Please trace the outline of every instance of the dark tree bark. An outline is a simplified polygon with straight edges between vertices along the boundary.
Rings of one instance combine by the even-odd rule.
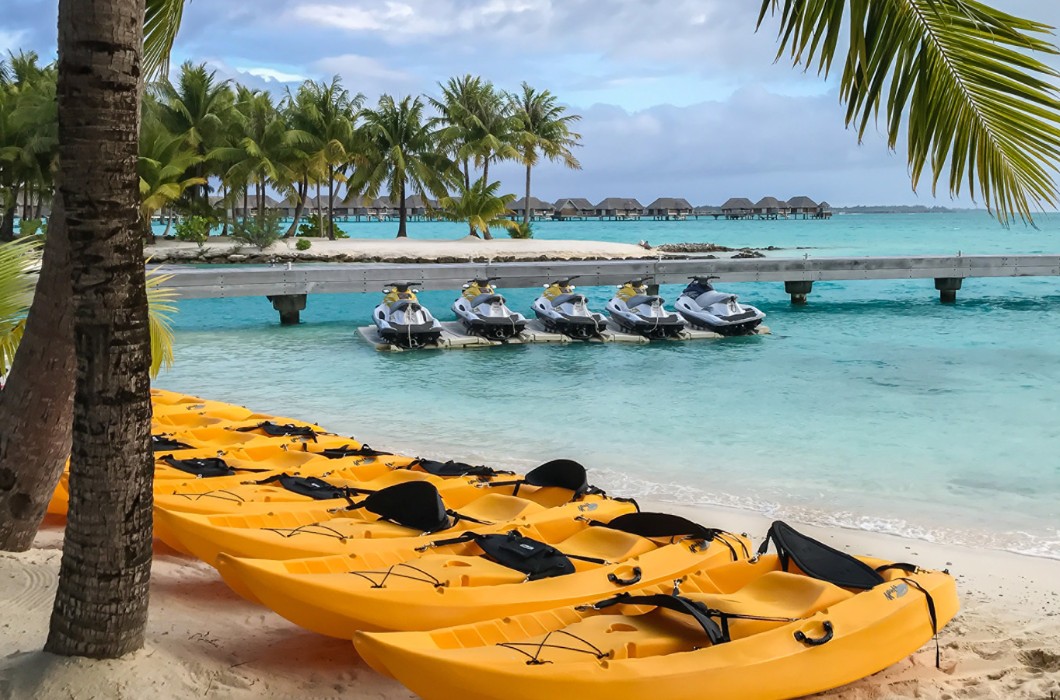
[[[523,225],[528,227],[530,219],[530,207],[531,177],[531,165],[526,165],[525,188],[524,209],[523,216]]]
[[[329,240],[335,240],[334,221],[334,195],[335,173],[334,167],[329,164],[328,204],[328,227],[327,236]]]
[[[400,184],[399,225],[397,236],[398,238],[407,237],[407,232],[406,228],[407,220],[406,193],[406,184],[403,179]]]
[[[59,0],[58,81],[60,180],[70,242],[76,369],[70,473],[70,504],[58,585],[45,651],[107,659],[142,648],[147,617],[152,541],[152,463],[150,443],[150,345],[142,238],[139,234],[137,156],[144,0]]]
[[[14,219],[17,212],[17,199],[19,192],[18,186],[11,187],[11,203],[5,207],[0,222],[0,242],[9,242],[14,240]]]
[[[299,222],[304,210],[304,207],[308,192],[308,175],[302,177],[302,179],[297,188],[296,200],[296,206],[292,223],[284,237],[289,238],[296,235]]]
[[[74,362],[69,249],[62,198],[57,194],[44,247],[41,270],[24,333],[4,388],[0,393],[0,551],[24,551],[30,547],[70,452],[74,378]]]

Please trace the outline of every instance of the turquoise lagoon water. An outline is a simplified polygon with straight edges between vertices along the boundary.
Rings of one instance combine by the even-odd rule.
[[[614,345],[514,346],[484,350],[378,353],[355,332],[368,323],[377,295],[312,295],[301,325],[282,329],[269,302],[257,298],[184,301],[177,316],[177,364],[159,379],[160,386],[318,422],[378,447],[428,456],[525,468],[555,457],[575,458],[591,468],[592,480],[612,492],[667,501],[740,507],[804,522],[843,526],[1060,558],[1060,283],[1054,278],[967,280],[955,306],[940,305],[930,280],[816,284],[807,307],[791,307],[779,283],[734,284],[727,287],[767,312],[772,336],[633,346]],[[1038,228],[1001,228],[983,213],[838,216],[833,221],[544,223],[536,228],[537,237],[661,242],[710,241],[737,246],[780,246],[784,255],[1040,253],[1060,250],[1060,217],[1042,216]],[[463,233],[457,224],[413,223],[411,237],[453,237]],[[420,297],[442,320],[451,319],[452,292],[426,291]],[[346,224],[355,237],[389,237],[393,224]],[[505,290],[511,306],[526,313],[536,290]],[[583,288],[596,308],[603,307],[611,288]],[[662,295],[675,299],[680,286],[663,286]]]

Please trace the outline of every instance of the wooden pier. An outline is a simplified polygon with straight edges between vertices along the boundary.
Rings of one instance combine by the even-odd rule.
[[[244,266],[219,265],[208,267],[164,266],[164,272],[173,276],[163,286],[176,290],[182,298],[216,298],[250,296],[269,297],[285,323],[296,323],[309,294],[334,293],[378,293],[385,284],[395,281],[416,281],[428,290],[458,290],[470,278],[495,277],[498,288],[538,288],[544,281],[577,276],[578,286],[617,285],[631,279],[645,279],[649,285],[686,283],[690,276],[716,276],[720,284],[740,282],[783,282],[794,303],[804,303],[816,281],[931,279],[943,302],[953,302],[965,278],[1060,276],[1060,255],[988,255],[980,256],[825,257],[735,259],[667,258],[597,261],[491,262],[411,264],[351,263]]]

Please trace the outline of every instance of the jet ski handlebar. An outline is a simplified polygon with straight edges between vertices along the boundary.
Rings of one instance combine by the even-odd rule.
[[[711,280],[716,280],[721,278],[719,276],[711,275],[705,276],[691,276],[687,278],[694,281],[699,281],[708,282]]]

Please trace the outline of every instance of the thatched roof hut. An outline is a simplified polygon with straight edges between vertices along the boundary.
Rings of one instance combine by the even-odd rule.
[[[776,197],[768,196],[763,198],[754,204],[754,214],[761,218],[776,218],[783,213],[786,214],[787,208],[786,203],[780,202]]]
[[[658,219],[685,218],[693,213],[693,207],[687,200],[682,198],[660,197],[647,206],[647,215]]]
[[[537,219],[551,218],[555,209],[553,205],[536,197],[530,196],[530,219]],[[516,216],[521,218],[526,208],[526,198],[523,197],[510,204],[508,208]]]
[[[832,214],[833,214],[831,205],[827,201],[823,201],[818,204],[814,217],[817,218],[826,219],[831,218]]]
[[[553,206],[554,212],[554,217],[561,220],[566,219],[583,218],[594,215],[595,209],[589,200],[584,198],[564,198],[556,201]]]
[[[625,198],[611,197],[603,200],[594,207],[598,217],[620,219],[639,218],[642,214],[644,210],[644,206],[635,198]]]
[[[426,216],[429,212],[439,209],[439,203],[437,199],[425,198],[420,195],[414,195],[406,197],[405,204],[408,216]]]
[[[726,201],[721,207],[722,212],[727,218],[732,219],[746,218],[752,215],[754,210],[754,205],[749,198],[738,198],[734,197]]]

